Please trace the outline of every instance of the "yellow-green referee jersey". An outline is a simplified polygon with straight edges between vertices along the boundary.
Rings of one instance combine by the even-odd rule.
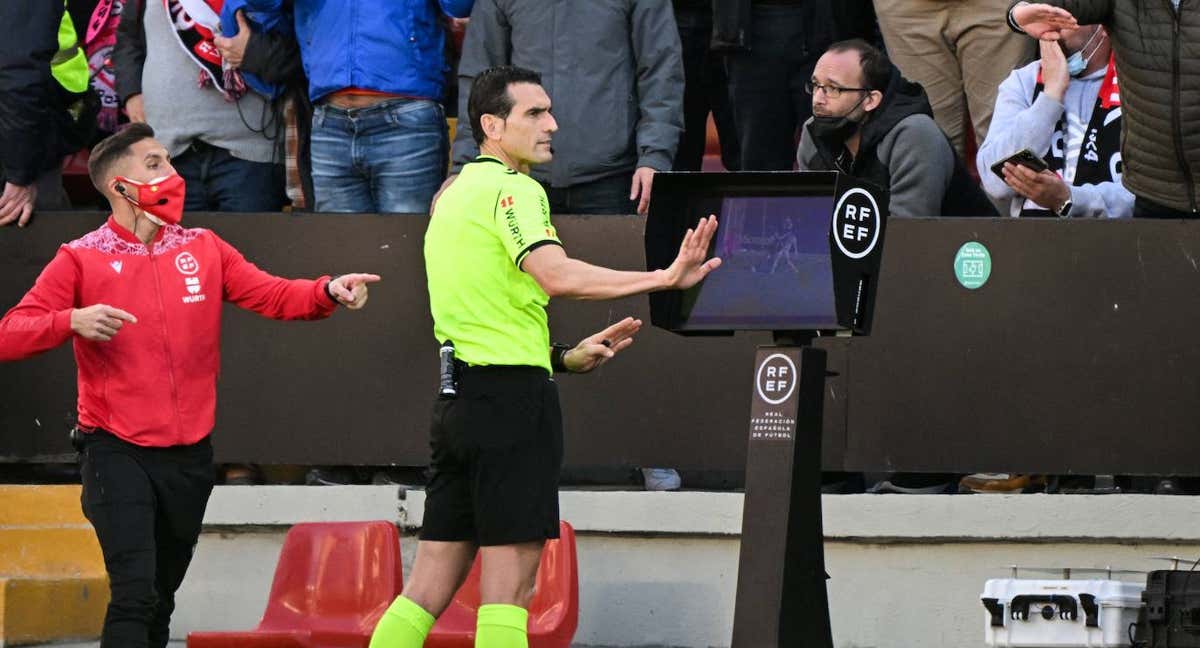
[[[522,365],[543,367],[551,373],[548,321],[545,308],[550,298],[535,280],[519,268],[529,252],[545,244],[561,245],[550,219],[548,200],[542,186],[530,177],[509,168],[497,158],[481,155],[475,162],[465,165],[457,178],[438,200],[425,236],[424,251],[434,332],[438,342],[453,341],[457,358],[471,365]]]

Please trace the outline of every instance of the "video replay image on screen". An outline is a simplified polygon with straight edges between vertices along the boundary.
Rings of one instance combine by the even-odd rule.
[[[833,196],[731,196],[708,198],[691,203],[698,216],[715,213],[719,222],[713,251],[724,263],[697,288],[689,291],[684,296],[685,327],[693,330],[722,329],[753,324],[757,328],[783,330],[834,330],[840,328],[835,305],[829,231],[834,203]]]

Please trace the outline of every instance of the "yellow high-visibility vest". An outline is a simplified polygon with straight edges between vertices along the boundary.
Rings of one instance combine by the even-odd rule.
[[[68,91],[74,93],[81,93],[87,89],[89,81],[89,71],[87,58],[80,44],[69,12],[65,10],[58,30],[58,51],[53,58],[51,64],[52,75]]]

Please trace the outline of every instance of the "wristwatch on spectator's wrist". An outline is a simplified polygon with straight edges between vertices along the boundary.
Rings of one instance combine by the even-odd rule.
[[[1007,13],[1007,21],[1009,26],[1015,31],[1021,33],[1025,33],[1025,30],[1016,22],[1015,15],[1015,9],[1020,6],[1025,5],[1030,3],[1023,1],[1021,1],[1014,4]]]
[[[1069,197],[1055,212],[1059,217],[1064,218],[1068,218],[1073,207],[1073,200]]]

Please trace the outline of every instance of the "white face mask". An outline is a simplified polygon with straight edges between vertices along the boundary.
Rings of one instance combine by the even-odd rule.
[[[1098,27],[1079,50],[1069,55],[1067,61],[1069,75],[1074,78],[1078,78],[1086,69],[1095,55],[1101,48],[1107,37],[1103,39],[1097,38],[1104,32]],[[1090,54],[1084,54],[1093,43],[1096,45],[1092,48]]]

